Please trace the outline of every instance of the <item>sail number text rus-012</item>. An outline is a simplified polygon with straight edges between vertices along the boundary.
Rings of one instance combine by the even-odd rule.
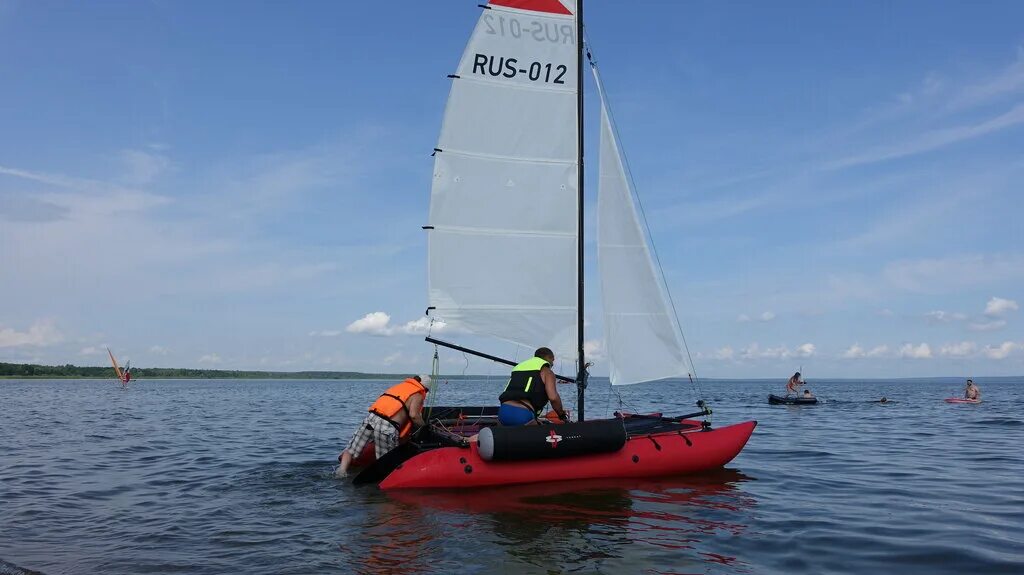
[[[520,65],[517,58],[511,58],[490,56],[479,53],[475,55],[472,73],[497,77],[514,78],[521,74],[525,76],[530,80],[556,84],[564,84],[564,77],[568,69],[565,64],[558,64],[535,62]]]

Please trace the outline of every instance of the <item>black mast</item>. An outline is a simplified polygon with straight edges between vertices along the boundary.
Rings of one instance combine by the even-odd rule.
[[[577,0],[576,13],[577,67],[577,120],[578,142],[578,242],[577,250],[578,268],[578,303],[577,334],[578,368],[576,381],[577,385],[577,399],[578,421],[584,421],[585,409],[585,391],[587,384],[587,377],[584,353],[584,234],[584,163],[583,154],[584,150],[583,79],[584,52],[583,47],[583,0]]]

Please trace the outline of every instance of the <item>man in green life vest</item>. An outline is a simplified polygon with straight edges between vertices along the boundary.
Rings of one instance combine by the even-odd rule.
[[[499,421],[502,425],[513,426],[537,423],[537,417],[549,401],[555,413],[564,421],[568,421],[568,416],[563,407],[561,399],[556,387],[556,379],[551,367],[554,362],[554,355],[551,349],[543,347],[536,350],[533,357],[515,366],[512,371],[509,382],[500,397]]]

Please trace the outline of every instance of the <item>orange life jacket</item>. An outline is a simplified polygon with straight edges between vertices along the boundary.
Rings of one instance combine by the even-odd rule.
[[[417,394],[421,394],[425,397],[427,390],[421,383],[412,378],[408,378],[402,382],[391,387],[378,398],[370,407],[368,411],[377,415],[391,422],[399,431],[399,438],[405,438],[411,430],[413,423],[408,410],[407,403],[411,397]],[[400,412],[404,412],[406,416],[406,421],[400,425],[395,422],[393,418]]]

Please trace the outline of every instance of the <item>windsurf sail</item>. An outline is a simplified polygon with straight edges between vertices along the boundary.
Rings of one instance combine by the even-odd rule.
[[[118,379],[122,383],[126,381],[124,372],[119,365],[116,359],[109,348],[107,348],[110,359],[112,363],[113,368]]]

